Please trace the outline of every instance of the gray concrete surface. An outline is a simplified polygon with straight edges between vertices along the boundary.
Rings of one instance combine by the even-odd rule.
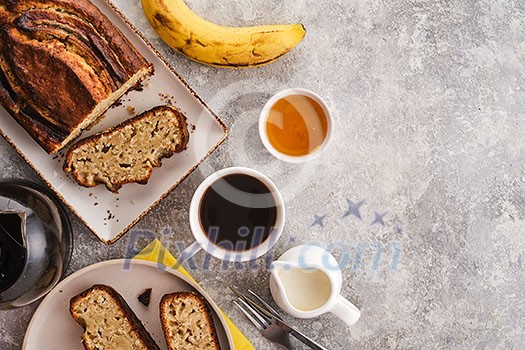
[[[191,243],[187,209],[193,192],[205,176],[220,168],[235,165],[254,167],[270,176],[281,189],[286,201],[287,221],[284,233],[274,250],[251,266],[224,267],[214,259],[206,270],[202,265],[204,254],[199,254],[193,275],[246,334],[257,349],[275,349],[233,307],[229,285],[251,288],[269,299],[268,274],[265,263],[293,246],[305,242],[316,243],[334,252],[344,269],[344,294],[362,310],[362,319],[349,329],[329,314],[313,320],[290,320],[330,349],[525,349],[525,39],[525,4],[522,0],[406,1],[353,0],[239,1],[187,1],[196,12],[218,23],[242,25],[300,21],[308,28],[307,38],[290,54],[270,66],[247,70],[223,70],[200,65],[172,52],[156,36],[142,14],[139,2],[119,0],[115,3],[156,46],[232,130],[228,141],[135,227],[152,231],[177,255],[176,241]],[[337,117],[335,141],[320,160],[302,165],[285,164],[271,157],[264,149],[256,133],[259,110],[273,93],[288,87],[304,87],[318,92],[327,99]],[[125,256],[129,246],[139,249],[148,242],[125,237],[112,246],[104,246],[72,215],[75,232],[74,256],[68,273],[102,260]],[[28,323],[37,304],[17,310],[0,312],[0,349],[19,349]],[[0,140],[0,176],[40,180],[4,140]],[[161,235],[164,226],[173,228],[170,235]],[[359,211],[352,205],[364,200]]]

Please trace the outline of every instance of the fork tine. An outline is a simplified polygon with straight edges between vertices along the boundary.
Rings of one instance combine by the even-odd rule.
[[[239,290],[234,287],[230,286],[230,290],[240,299],[244,301],[255,309],[258,314],[263,315],[267,318],[274,317],[281,318],[277,311],[275,310],[265,302],[253,292],[250,289],[249,291],[256,299],[263,303],[264,307],[255,301],[250,297],[241,293]]]
[[[229,287],[230,289],[237,297],[241,297],[242,299],[243,295],[237,288],[236,288],[232,286]]]
[[[248,292],[269,311],[274,316],[278,318],[282,318],[281,317],[277,311],[267,303],[264,300],[251,290],[249,288]]]
[[[264,330],[263,326],[260,324],[258,320],[251,316],[249,312],[242,307],[237,301],[234,301],[234,303],[249,320],[253,323],[256,328],[260,331]]]
[[[236,299],[242,304],[244,305],[246,309],[250,311],[252,315],[258,319],[261,323],[264,328],[269,327],[267,326],[271,324],[270,320],[267,317],[263,315],[256,309],[251,305],[241,298]]]

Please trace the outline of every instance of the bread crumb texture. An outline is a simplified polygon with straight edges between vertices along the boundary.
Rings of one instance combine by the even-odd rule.
[[[85,331],[82,337],[82,342],[87,350],[118,350],[122,349],[139,350],[155,350],[159,348],[155,344],[151,344],[152,339],[144,339],[144,334],[146,331],[131,310],[124,300],[115,295],[116,291],[112,290],[107,290],[105,287],[96,286],[72,299],[70,311],[77,322],[83,327]]]
[[[105,184],[109,191],[116,192],[124,184],[134,182],[145,184],[151,175],[153,168],[161,166],[161,160],[185,149],[189,138],[185,118],[178,109],[168,106],[159,106],[125,122],[117,127],[83,140],[72,146],[67,155],[64,170],[71,171],[77,182],[83,186],[92,187],[98,184]]]
[[[164,296],[161,302],[161,316],[162,324],[166,341],[170,350],[195,349],[219,349],[218,341],[216,337],[213,321],[204,300],[195,294],[182,292]]]

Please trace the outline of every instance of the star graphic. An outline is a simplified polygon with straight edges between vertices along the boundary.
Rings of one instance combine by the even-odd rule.
[[[347,198],[348,209],[341,218],[344,218],[353,214],[354,215],[361,220],[362,220],[361,214],[360,213],[360,207],[365,203],[365,199],[360,201],[361,202],[355,203],[350,199]]]
[[[383,225],[381,226],[385,226],[385,224],[383,220],[387,213],[388,212],[385,212],[382,214],[375,211],[374,212],[375,217],[373,223],[372,221],[371,226],[377,223]]]
[[[321,216],[314,214],[314,222],[308,227],[314,227],[312,226],[319,225],[320,227],[324,227],[324,220],[326,216],[326,214]]]
[[[296,237],[290,237],[289,240],[290,243],[296,243]]]
[[[403,232],[401,228],[397,226],[396,225],[395,232],[396,234],[401,235],[402,235]]]

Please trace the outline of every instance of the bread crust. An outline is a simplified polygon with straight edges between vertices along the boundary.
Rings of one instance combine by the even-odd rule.
[[[173,300],[193,300],[197,302],[200,308],[201,315],[204,319],[212,338],[211,341],[212,344],[205,349],[216,350],[220,350],[219,342],[213,322],[213,318],[205,299],[200,296],[190,292],[175,292],[163,296],[159,304],[161,325],[163,330],[167,345],[169,350],[180,350],[170,346],[169,336],[170,329],[169,318],[169,303]]]
[[[127,72],[129,76],[137,70],[148,65],[144,58],[138,52],[129,42],[116,26],[94,5],[88,0],[12,0],[10,1],[4,1],[11,12],[22,14],[27,12],[28,10],[57,8],[68,13],[71,13],[87,22],[92,27],[96,29],[96,32],[102,34],[107,41],[112,50],[115,50],[119,60],[122,60],[122,66]]]
[[[110,297],[114,303],[117,310],[123,313],[132,330],[137,336],[141,343],[149,350],[160,350],[160,349],[151,336],[144,327],[143,325],[124,299],[115,289],[106,285],[96,284],[74,297],[70,301],[70,312],[75,321],[83,327],[85,332],[82,337],[82,343],[86,350],[96,350],[89,347],[88,336],[86,330],[86,325],[81,315],[77,312],[75,310],[76,305],[86,298],[89,298],[91,293],[99,292],[103,293]]]
[[[186,149],[190,137],[185,116],[178,108],[168,105],[157,106],[116,126],[94,135],[79,141],[71,147],[66,154],[65,161],[63,166],[64,172],[71,172],[76,181],[82,186],[87,187],[93,187],[99,184],[105,184],[108,190],[117,193],[122,186],[128,183],[133,183],[146,184],[151,176],[154,167],[160,166],[162,158],[170,158],[176,153],[180,153]],[[79,169],[76,165],[74,159],[75,151],[87,146],[95,146],[100,139],[122,131],[128,126],[137,125],[158,113],[166,113],[172,113],[180,127],[178,131],[181,133],[181,141],[172,148],[165,150],[161,157],[152,163],[147,174],[141,177],[114,180],[109,183],[105,180],[95,178],[92,182],[87,181],[86,178],[80,175]]]
[[[54,153],[64,146],[70,135],[77,136],[81,130],[97,119],[107,108],[127,90],[133,88],[136,84],[127,85],[129,81],[139,79],[152,73],[153,69],[109,19],[88,0],[0,0],[0,102],[17,121],[48,153]],[[108,98],[112,103],[105,102]]]

